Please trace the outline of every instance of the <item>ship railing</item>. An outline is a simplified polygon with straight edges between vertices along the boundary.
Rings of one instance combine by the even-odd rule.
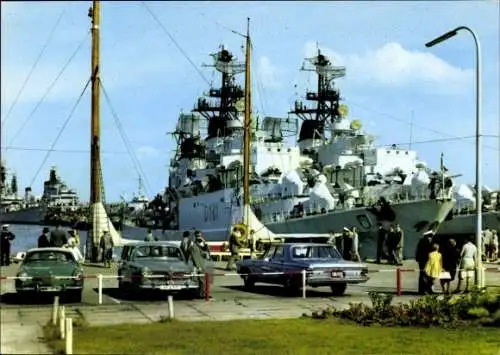
[[[283,222],[290,219],[298,219],[307,216],[311,216],[341,211],[352,210],[358,208],[365,208],[368,206],[375,205],[379,199],[356,198],[354,203],[345,202],[345,203],[338,202],[334,209],[326,209],[323,207],[316,205],[304,207],[303,211],[299,213],[292,213],[292,211],[279,211],[264,213],[259,220],[264,223],[272,223]],[[405,203],[430,200],[428,193],[420,193],[408,194],[396,194],[384,196],[387,201],[394,205]],[[302,195],[299,196],[273,197],[275,198],[265,197],[252,200],[252,204],[263,204],[274,201],[288,198],[309,197]]]

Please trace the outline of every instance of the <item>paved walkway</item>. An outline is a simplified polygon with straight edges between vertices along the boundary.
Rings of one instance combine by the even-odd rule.
[[[49,313],[46,318],[41,318],[38,320],[28,319],[24,319],[21,312],[16,309],[9,310],[1,309],[1,315],[0,313],[1,322],[0,326],[1,342],[0,354],[50,354],[52,353],[42,339],[43,335],[42,326],[46,323],[49,318]]]
[[[201,300],[192,301],[174,300],[174,318],[181,321],[218,321],[240,319],[296,318],[330,306],[341,308],[348,307],[349,303],[370,302],[366,291],[372,290],[387,291],[395,289],[395,272],[382,272],[394,268],[387,265],[370,265],[370,269],[383,271],[371,275],[371,280],[366,284],[349,288],[346,296],[333,298],[329,293],[313,293],[308,298],[271,296],[265,293],[249,293],[231,290],[227,286],[242,284],[238,277],[218,277],[213,291],[214,299],[208,302]],[[1,353],[49,354],[50,351],[41,339],[42,335],[42,326],[51,318],[51,305],[18,305],[13,304],[0,308],[1,329]],[[82,316],[90,325],[112,325],[126,323],[144,324],[158,321],[168,316],[168,304],[165,299],[153,302],[116,301],[98,305],[94,301],[77,304],[66,304],[66,315],[75,319]],[[417,273],[405,273],[402,281],[403,291],[413,291],[416,284]],[[100,273],[113,275],[115,270],[87,267],[87,273],[92,274]],[[489,285],[500,285],[500,273],[489,273],[487,277]],[[395,296],[394,302],[406,302],[417,297],[413,295]],[[96,292],[91,289],[95,287],[95,279],[90,279],[89,284],[89,292],[96,298]],[[13,285],[1,284],[2,292],[12,291]],[[414,267],[415,262],[407,261],[405,267]],[[115,288],[116,280],[108,279],[105,283],[111,282]],[[9,274],[15,271],[10,270]]]

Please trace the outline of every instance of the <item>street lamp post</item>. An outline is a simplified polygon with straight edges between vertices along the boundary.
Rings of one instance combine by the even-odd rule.
[[[468,27],[464,26],[460,26],[440,36],[425,44],[428,47],[432,47],[446,40],[455,36],[459,31],[464,30],[469,32],[472,36],[474,40],[476,51],[476,168],[476,220],[476,245],[477,249],[476,262],[476,272],[477,276],[475,281],[478,287],[484,287],[484,278],[482,260],[482,171],[481,162],[482,158],[481,137],[481,52],[479,39],[474,31]]]

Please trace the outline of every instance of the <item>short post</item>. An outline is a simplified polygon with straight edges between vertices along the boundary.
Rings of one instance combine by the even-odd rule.
[[[59,323],[60,339],[65,339],[65,306],[61,306],[59,309]]]
[[[168,319],[174,319],[174,310],[173,297],[172,295],[168,295]]]
[[[402,284],[401,286],[402,280],[402,272],[401,268],[398,267],[396,270],[396,292],[397,296],[401,296],[402,292],[401,287],[402,289]]]
[[[98,284],[98,304],[101,305],[102,303],[102,286],[103,276],[102,274],[98,274],[97,276]]]
[[[302,270],[302,298],[306,299],[306,275],[307,271],[305,270],[306,269]]]
[[[73,354],[73,327],[72,318],[66,318],[65,321],[65,330],[66,334],[65,343],[65,353],[68,354]]]
[[[205,274],[204,291],[205,300],[208,301],[210,300],[210,290],[211,292],[210,285],[210,275],[207,271]]]
[[[55,296],[54,299],[52,314],[52,323],[55,327],[57,324],[57,319],[59,304],[59,296]]]

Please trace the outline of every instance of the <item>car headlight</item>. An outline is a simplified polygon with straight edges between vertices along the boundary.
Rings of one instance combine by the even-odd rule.
[[[23,282],[28,280],[30,279],[29,275],[26,272],[22,272],[17,275],[18,279]]]
[[[80,270],[76,270],[73,274],[73,279],[76,281],[82,280],[83,278],[83,272]]]
[[[146,267],[143,267],[141,270],[141,274],[143,277],[147,277],[152,275],[152,273],[150,269]]]
[[[322,275],[324,272],[324,270],[320,270],[309,268],[307,269],[306,270],[307,275]]]

